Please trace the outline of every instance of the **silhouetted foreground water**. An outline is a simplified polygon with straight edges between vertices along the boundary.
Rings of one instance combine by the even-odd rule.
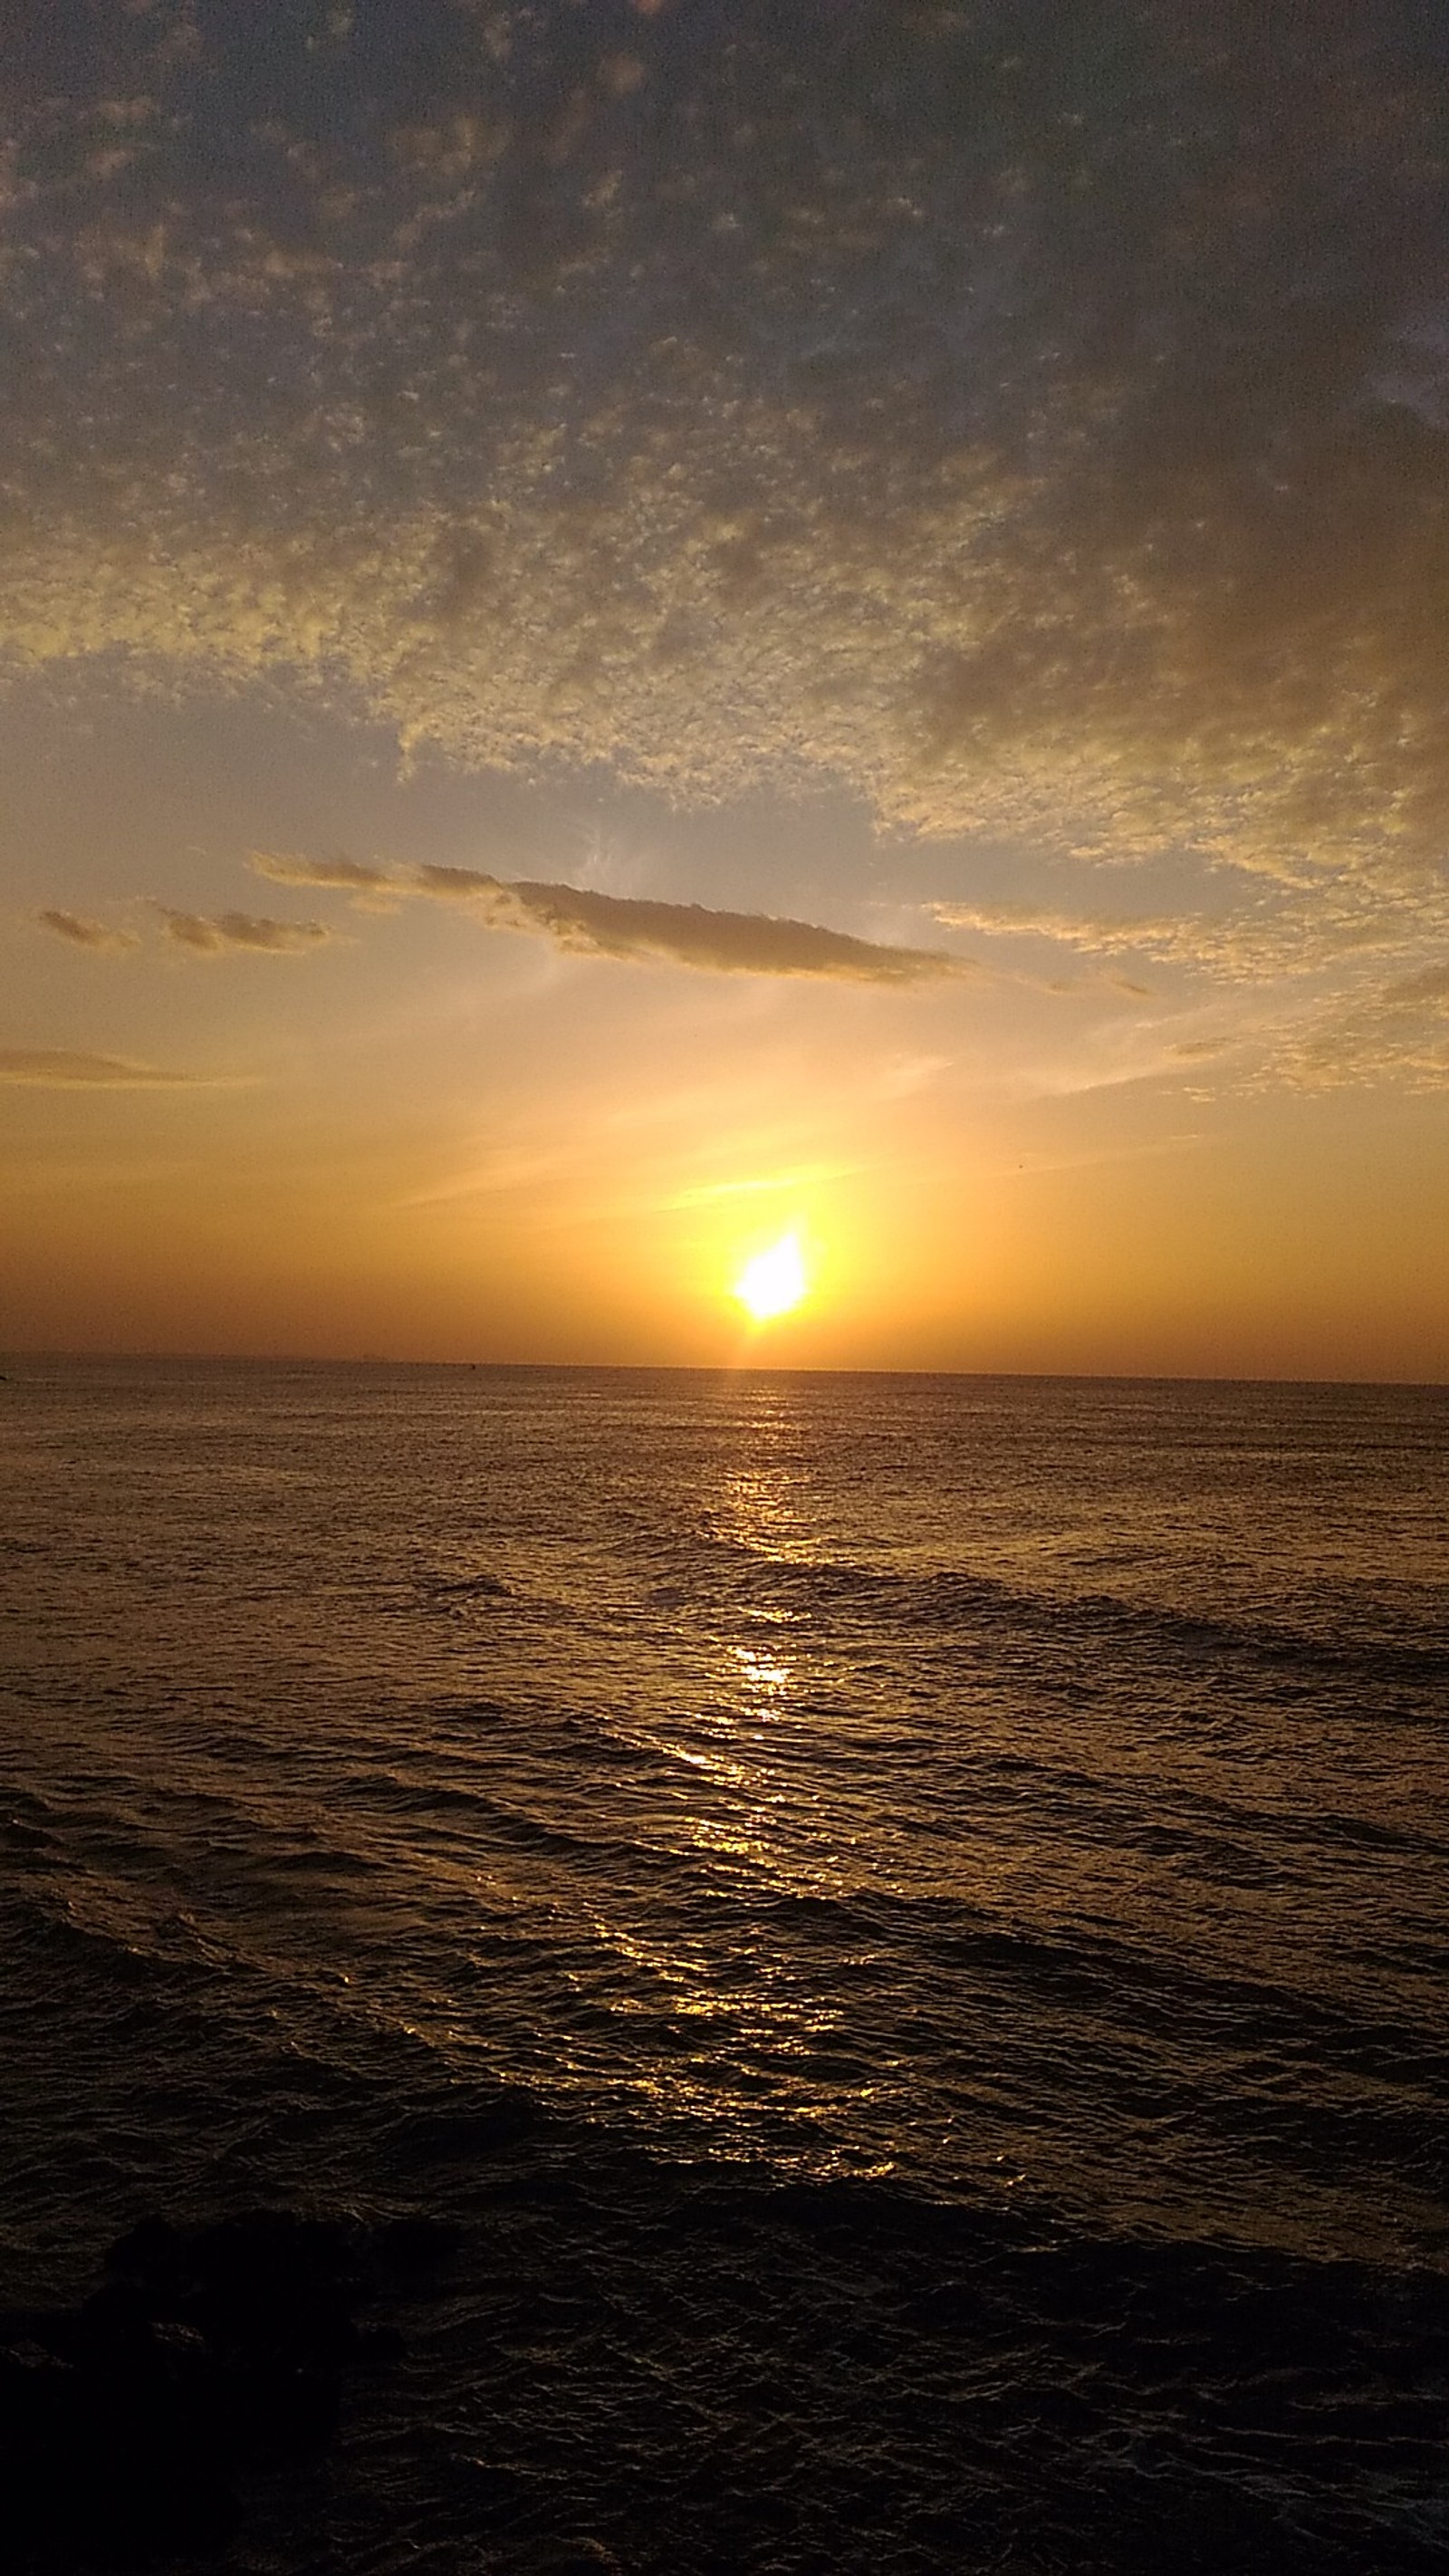
[[[1449,2551],[1446,2077],[1449,1396],[1435,1391],[17,1363],[5,1398],[0,2050],[9,2354],[0,2376],[11,2527],[39,2563],[207,2545],[218,2570],[986,2570],[1429,2570]]]

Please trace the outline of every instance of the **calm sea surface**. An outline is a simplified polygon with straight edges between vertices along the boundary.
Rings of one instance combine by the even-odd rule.
[[[877,2570],[1426,2569],[1449,2564],[1449,1391],[1130,1383],[16,1361],[0,1391],[0,2241],[13,2299],[75,2294],[107,2241],[150,2207],[193,2218],[256,2204],[450,2215],[466,2232],[445,2296],[410,2320],[403,2376],[356,2396],[342,2443],[299,2493],[262,2491],[231,2563],[261,2570]]]

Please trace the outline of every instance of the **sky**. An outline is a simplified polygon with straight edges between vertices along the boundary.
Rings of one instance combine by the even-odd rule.
[[[981,0],[352,0],[22,0],[0,61],[0,785],[0,1345],[97,1351],[1443,1380],[1449,1373],[1449,19],[1429,0]],[[792,1313],[757,1324],[731,1292],[748,1262],[786,1238],[809,1284]]]

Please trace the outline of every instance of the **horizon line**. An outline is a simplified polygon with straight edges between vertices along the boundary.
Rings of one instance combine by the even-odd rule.
[[[860,1367],[739,1361],[676,1362],[520,1359],[402,1358],[376,1353],[323,1355],[300,1352],[39,1349],[11,1346],[0,1350],[0,1383],[10,1363],[82,1363],[108,1365],[190,1365],[206,1367],[412,1370],[649,1376],[957,1379],[993,1383],[1295,1387],[1345,1390],[1388,1389],[1429,1393],[1449,1393],[1449,1379],[1390,1376],[1362,1377],[1156,1370],[933,1367]]]

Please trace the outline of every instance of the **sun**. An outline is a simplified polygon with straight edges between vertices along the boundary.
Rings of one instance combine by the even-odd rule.
[[[791,1231],[751,1258],[738,1275],[731,1293],[757,1324],[769,1321],[793,1310],[808,1294],[809,1282],[804,1255],[799,1236]]]

